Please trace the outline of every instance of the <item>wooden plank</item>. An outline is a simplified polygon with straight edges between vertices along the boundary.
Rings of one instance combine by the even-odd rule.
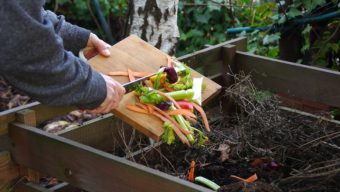
[[[42,187],[36,184],[29,182],[19,182],[15,187],[14,191],[17,192],[53,192],[53,191]]]
[[[98,55],[90,60],[88,61],[94,69],[105,74],[109,73],[111,71],[126,71],[129,69],[136,71],[156,72],[162,66],[167,66],[167,55],[144,41],[136,36],[132,35],[111,47],[110,49],[111,55],[109,58]],[[153,116],[137,113],[129,110],[125,107],[135,103],[138,101],[133,93],[128,93],[123,98],[118,108],[112,111],[115,115],[141,132],[157,141],[159,141],[164,131],[164,129],[160,120]],[[206,86],[206,90],[201,97],[203,102],[214,97],[220,90],[222,87],[204,76],[203,82]],[[119,82],[123,83],[128,81],[128,77],[113,77]],[[192,70],[193,77],[202,77],[202,75]]]
[[[240,37],[235,39],[234,39],[224,42],[223,43],[211,46],[205,49],[200,50],[183,56],[178,58],[180,61],[184,62],[188,65],[194,69],[195,69],[204,65],[209,65],[212,63],[222,60],[222,50],[224,46],[230,44],[235,45],[237,50],[241,51],[245,51],[246,49],[247,43],[247,39],[244,37]]]
[[[100,150],[107,151],[112,150],[113,146],[116,145],[123,146],[123,140],[121,137],[119,132],[124,135],[126,140],[124,142],[128,143],[132,132],[132,128],[126,124],[120,121],[120,119],[116,118],[111,114],[107,114],[105,115],[86,122],[80,126],[79,126],[57,133],[59,136],[70,139],[77,142],[93,147]]]
[[[0,191],[7,191],[7,188],[10,187],[10,184],[12,180],[19,176],[19,171],[17,167],[13,164],[9,151],[1,151],[0,154]]]
[[[8,122],[0,122],[0,136],[5,135],[8,133]]]
[[[36,116],[35,111],[28,109],[23,109],[23,110],[16,112],[16,121],[34,127],[33,129],[37,129],[35,127],[37,123],[36,122]],[[28,181],[38,183],[40,180],[40,174],[32,169],[21,166],[20,167],[20,174],[24,176],[27,176]]]
[[[236,63],[241,67],[239,68],[247,73],[251,73],[253,81],[258,88],[263,89],[267,89],[278,93],[282,93],[322,103],[335,107],[340,107],[340,101],[339,97],[340,93],[340,72],[333,71],[320,68],[293,63],[275,59],[273,59],[242,52],[236,52]]]
[[[12,121],[16,118],[12,115],[15,114],[17,112],[22,110],[31,108],[40,104],[39,102],[34,102],[24,105],[20,106],[10,109],[0,112],[0,122],[3,122],[5,119],[10,120],[8,122]]]
[[[10,140],[7,134],[5,135],[0,135],[0,152],[3,151],[9,150],[11,145],[10,142]]]
[[[67,114],[67,113],[77,109],[76,107],[70,106],[65,106],[61,107],[42,105],[44,104],[40,104],[32,107],[30,109],[34,110],[36,114],[36,120],[38,124],[47,120],[49,120],[55,117]]]
[[[19,182],[19,183],[15,185],[15,187],[14,191],[17,192],[52,192],[54,191],[45,188],[33,183],[29,182]]]
[[[222,69],[223,73],[223,84],[226,88],[227,87],[235,83],[234,82],[233,74],[237,74],[238,73],[238,69],[236,64],[235,61],[237,47],[234,45],[229,44],[224,46],[222,51],[223,67]],[[221,101],[222,108],[223,114],[227,115],[234,111],[235,105],[230,98],[231,97],[224,97]]]
[[[161,191],[165,192],[182,191],[210,191],[210,190],[194,184],[166,174],[126,160],[64,138],[50,134],[23,124],[18,123],[14,123],[10,125],[9,134],[14,144],[12,153],[16,162],[23,165],[28,166],[56,177],[75,186],[92,192],[113,191],[142,191],[155,192]]]

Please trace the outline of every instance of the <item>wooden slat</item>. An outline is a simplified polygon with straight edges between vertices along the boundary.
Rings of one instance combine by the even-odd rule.
[[[222,59],[222,48],[226,45],[231,44],[236,46],[238,51],[246,51],[247,41],[245,37],[240,37],[235,39],[219,44],[208,47],[208,48],[197,51],[178,58],[180,61],[184,62],[191,67],[196,70],[198,68],[202,66],[208,65],[208,66],[212,63],[223,60]]]
[[[17,112],[22,110],[31,108],[40,104],[39,102],[33,102],[25,105],[23,105],[10,109],[0,112],[0,122],[4,121],[4,119],[14,120],[12,119],[14,119],[13,114]]]
[[[240,69],[247,73],[251,73],[253,81],[259,89],[267,89],[274,92],[287,94],[293,96],[299,97],[336,107],[340,107],[340,101],[339,97],[340,93],[340,73],[335,71],[328,70],[320,68],[302,65],[275,59],[273,59],[242,52],[237,52],[236,57],[236,63],[239,65]]]
[[[65,130],[56,134],[62,137],[67,138],[72,140],[97,149],[105,151],[110,151],[116,143],[116,145],[124,146],[123,141],[119,134],[124,134],[126,140],[124,142],[128,143],[132,132],[132,128],[128,125],[120,121],[120,119],[116,118],[111,114],[107,114],[105,115],[86,122],[79,126],[73,127],[75,128]]]
[[[9,134],[14,144],[12,153],[16,162],[23,165],[29,166],[35,169],[52,175],[75,186],[92,192],[115,191],[142,191],[155,192],[161,191],[165,192],[182,191],[210,191],[205,188],[166,174],[109,154],[67,139],[47,133],[37,129],[33,129],[25,124],[14,123],[10,125]]]
[[[53,191],[42,187],[36,184],[28,182],[28,183],[21,182],[19,183],[15,186],[15,190],[13,191],[18,192],[53,192]]]
[[[0,122],[0,137],[2,135],[6,135],[8,132],[8,122]]]
[[[40,104],[29,108],[35,111],[36,115],[36,120],[38,124],[47,120],[49,120],[55,117],[60,116],[77,109],[76,107],[68,106],[59,107],[43,105],[44,104]]]
[[[227,87],[231,85],[235,83],[234,82],[233,74],[237,74],[238,72],[237,66],[235,62],[236,53],[237,47],[234,45],[229,44],[224,46],[222,52],[223,66],[222,70],[223,74],[222,79],[223,77],[223,84],[226,88]],[[221,104],[223,113],[226,115],[230,114],[233,110],[235,106],[230,97],[223,97],[223,95],[222,94]]]
[[[9,185],[13,179],[14,179],[19,176],[19,171],[17,167],[13,164],[9,151],[1,151],[0,154],[0,191],[7,191],[7,188],[10,187]]]
[[[36,122],[36,115],[35,111],[28,109],[23,109],[23,110],[16,112],[16,121],[33,127],[34,130],[37,123]],[[39,182],[40,178],[40,173],[37,172],[29,168],[28,168],[21,166],[20,167],[20,174],[23,176],[27,176],[27,179],[32,182],[37,183]]]

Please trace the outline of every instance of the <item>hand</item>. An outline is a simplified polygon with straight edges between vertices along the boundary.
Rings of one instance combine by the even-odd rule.
[[[86,46],[85,50],[89,50],[89,52],[93,51],[94,52],[98,52],[102,55],[107,57],[110,56],[109,48],[111,47],[110,45],[99,38],[98,37],[98,36],[92,33],[91,33],[89,37],[88,43],[87,44],[87,48]]]
[[[122,98],[125,93],[125,88],[118,82],[114,80],[110,77],[105,75],[102,75],[106,83],[107,93],[107,95],[105,99],[101,105],[97,108],[92,110],[85,110],[88,112],[92,114],[104,113],[108,113],[109,112],[113,109],[117,108],[119,106],[119,102],[120,102]]]

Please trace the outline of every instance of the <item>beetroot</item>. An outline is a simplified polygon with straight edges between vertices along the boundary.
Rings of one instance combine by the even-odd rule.
[[[165,73],[166,71],[168,81],[170,82],[168,83],[176,83],[178,80],[178,76],[176,71],[174,67],[165,67],[164,70]]]

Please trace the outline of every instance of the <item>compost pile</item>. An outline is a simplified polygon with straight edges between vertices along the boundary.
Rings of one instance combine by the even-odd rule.
[[[0,76],[0,99],[1,97],[0,104],[0,112],[3,111],[17,107],[21,105],[24,105],[28,103],[31,99],[27,96],[21,93],[17,90],[12,87],[13,86],[8,85],[4,78]]]
[[[340,131],[339,126],[324,120],[310,117],[282,109],[278,100],[270,92],[256,90],[249,76],[241,75],[234,75],[235,84],[225,90],[224,100],[232,101],[234,107],[234,113],[222,114],[220,109],[208,109],[208,115],[212,132],[207,133],[210,141],[203,146],[186,147],[178,142],[172,145],[159,145],[143,149],[144,145],[140,145],[142,153],[129,159],[136,162],[161,171],[187,180],[191,164],[194,162],[194,175],[208,178],[221,186],[220,191],[340,191]],[[253,182],[241,181],[235,177],[247,178],[255,173],[258,179]]]

